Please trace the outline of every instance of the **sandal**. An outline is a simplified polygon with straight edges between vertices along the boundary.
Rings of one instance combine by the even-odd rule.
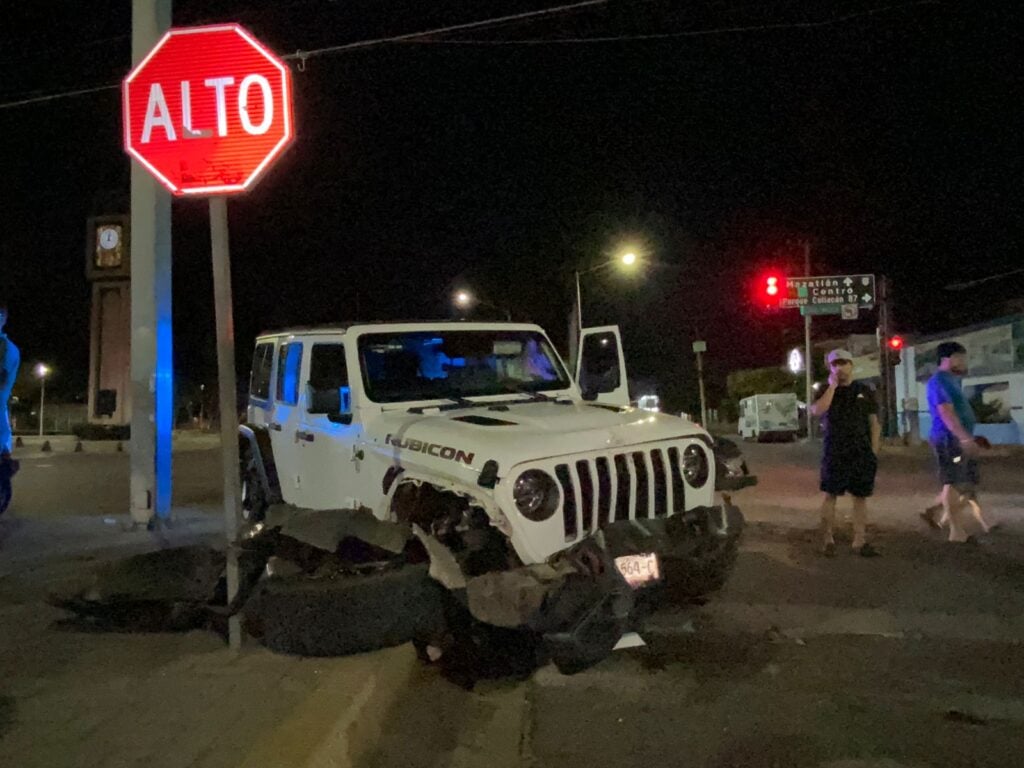
[[[822,553],[823,557],[831,558],[835,557],[836,553],[836,548],[834,542],[828,542],[823,546]]]
[[[876,549],[870,543],[866,543],[861,546],[859,550],[859,554],[863,557],[871,558],[880,556],[880,552]]]
[[[941,526],[936,518],[937,513],[941,511],[942,509],[941,505],[936,505],[927,508],[924,512],[920,513],[920,517],[928,526],[934,530],[941,530]]]

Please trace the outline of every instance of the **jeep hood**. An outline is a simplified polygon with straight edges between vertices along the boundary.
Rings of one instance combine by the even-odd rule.
[[[707,435],[700,427],[689,421],[673,416],[634,409],[622,410],[584,403],[526,402],[501,404],[501,410],[485,404],[475,407],[416,414],[404,411],[385,412],[368,430],[368,438],[392,446],[410,441],[439,444],[474,454],[473,467],[478,471],[489,458],[497,461],[503,473],[510,467],[521,462],[574,454],[611,450],[646,443]]]

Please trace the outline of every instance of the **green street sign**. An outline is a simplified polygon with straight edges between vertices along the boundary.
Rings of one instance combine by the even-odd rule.
[[[840,315],[842,312],[843,305],[837,304],[818,304],[814,305],[803,305],[799,307],[801,315]]]

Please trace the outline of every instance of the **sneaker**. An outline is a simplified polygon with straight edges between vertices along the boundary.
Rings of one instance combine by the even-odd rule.
[[[859,549],[859,554],[863,557],[876,557],[880,556],[880,552],[876,549],[869,543],[864,543]]]
[[[836,547],[834,542],[828,542],[823,545],[822,552],[823,556],[830,558],[835,557],[836,553]]]

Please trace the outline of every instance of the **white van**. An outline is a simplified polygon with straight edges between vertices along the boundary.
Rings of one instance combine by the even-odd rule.
[[[761,441],[770,440],[795,440],[800,425],[797,395],[793,393],[778,393],[776,394],[758,394],[742,399],[740,403],[739,432],[744,439]]]

